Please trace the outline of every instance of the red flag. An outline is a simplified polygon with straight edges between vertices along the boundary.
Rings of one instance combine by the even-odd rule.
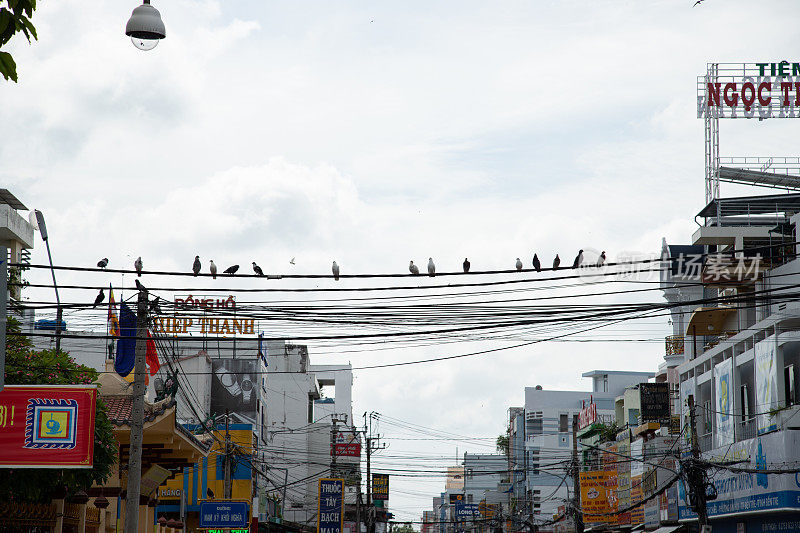
[[[158,371],[160,369],[160,365],[156,348],[155,343],[149,331],[147,333],[146,356],[146,362],[149,367],[149,375],[155,375]]]

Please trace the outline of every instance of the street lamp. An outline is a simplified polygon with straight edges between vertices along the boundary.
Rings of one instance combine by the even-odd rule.
[[[55,276],[51,254],[49,244],[48,235],[43,214],[40,210],[35,210],[35,214],[39,230],[42,238],[46,245],[51,271],[57,304],[56,335],[55,339],[56,343],[56,351],[60,352],[62,321],[62,310]]]
[[[131,16],[126,25],[126,35],[130,37],[132,42],[136,48],[144,51],[148,51],[154,49],[160,40],[166,38],[165,27],[158,10],[150,5],[150,0],[143,0],[143,4],[134,9]]]

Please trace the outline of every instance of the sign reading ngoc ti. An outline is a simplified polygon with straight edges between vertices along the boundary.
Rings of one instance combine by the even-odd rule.
[[[709,63],[706,75],[698,76],[697,85],[697,118],[703,118],[709,115],[719,118],[800,118],[800,62],[784,61],[777,62],[749,63]]]

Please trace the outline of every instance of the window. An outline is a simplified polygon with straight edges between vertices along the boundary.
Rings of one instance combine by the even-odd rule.
[[[795,389],[794,368],[794,364],[790,364],[784,368],[784,380],[785,400],[786,406],[790,406],[796,404],[795,397]]]
[[[705,413],[704,420],[705,424],[704,425],[704,430],[705,428],[704,434],[708,434],[712,432],[712,427],[713,413],[712,406],[710,401],[706,401],[703,405],[704,415]]]
[[[750,412],[748,400],[748,391],[747,384],[743,384],[740,388],[741,419],[742,423],[746,422],[750,417]]]
[[[473,503],[473,494],[467,494],[467,502],[469,503]]]
[[[562,414],[560,415],[559,424],[559,431],[562,432],[567,432],[568,430],[568,414]]]
[[[466,478],[468,479],[472,479],[473,477],[473,470],[472,468],[468,468],[467,470],[466,468]]]
[[[608,392],[608,376],[606,375],[603,376],[602,387],[602,392]]]
[[[572,426],[573,428],[577,428],[578,426],[579,415],[577,414],[573,414]]]

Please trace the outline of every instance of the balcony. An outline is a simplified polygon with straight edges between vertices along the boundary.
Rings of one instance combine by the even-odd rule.
[[[672,335],[665,337],[665,350],[667,356],[684,355],[684,335]]]
[[[751,418],[743,422],[738,422],[735,429],[736,433],[735,441],[740,441],[755,438],[757,434],[756,418]]]
[[[702,435],[701,434],[698,438],[699,445],[702,452],[707,452],[713,450],[713,436],[710,432]]]

